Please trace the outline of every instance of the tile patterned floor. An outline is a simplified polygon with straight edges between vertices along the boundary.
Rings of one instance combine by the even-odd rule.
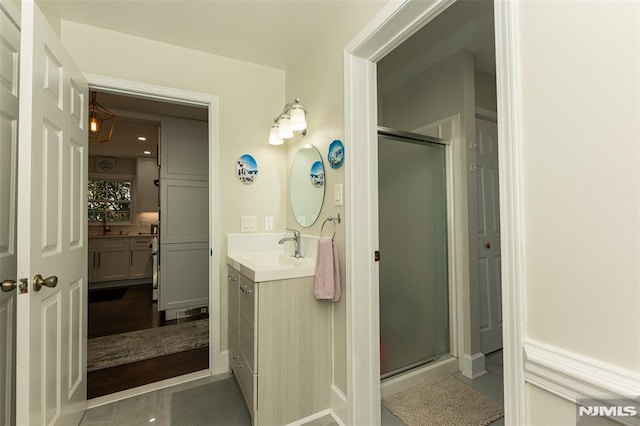
[[[206,378],[137,396],[113,403],[87,410],[80,426],[171,426],[171,401],[173,393],[199,386],[229,377],[228,373],[214,377]],[[459,374],[454,374],[455,377],[475,388],[491,399],[502,404],[503,396],[502,351],[498,351],[486,356],[487,373],[473,381]],[[388,411],[385,407],[381,406],[382,412],[381,426],[404,426],[403,422]],[[314,425],[336,425],[332,418],[317,421]],[[492,423],[492,426],[504,426],[504,419],[500,419]]]

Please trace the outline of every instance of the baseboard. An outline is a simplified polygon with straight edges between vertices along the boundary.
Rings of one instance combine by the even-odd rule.
[[[524,377],[525,381],[572,402],[580,398],[599,398],[603,397],[623,399],[631,397],[636,398],[640,390],[640,373],[628,370],[554,346],[535,341],[529,340],[523,343],[525,361],[524,370]]]
[[[347,414],[347,399],[345,394],[334,384],[332,384],[331,389],[331,414],[335,421],[339,426],[343,426],[346,424]]]
[[[457,360],[455,357],[450,357],[410,371],[397,376],[386,379],[381,382],[380,394],[382,399],[407,389],[418,384],[423,381],[441,374],[452,373],[458,371]]]
[[[331,411],[331,409],[327,409],[322,411],[318,412],[306,417],[287,424],[284,426],[302,426],[316,420],[320,419],[324,417],[329,417],[333,418]]]
[[[221,374],[230,371],[229,359],[228,350],[217,353],[213,352],[211,356],[212,358],[210,363],[210,367],[213,375]]]
[[[473,355],[469,355],[465,354],[462,358],[462,369],[461,373],[467,378],[474,379],[485,374],[486,374],[485,361],[485,357],[483,353],[480,352]]]

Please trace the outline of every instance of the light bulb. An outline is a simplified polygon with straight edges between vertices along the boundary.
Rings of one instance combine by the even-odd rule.
[[[304,110],[301,105],[295,104],[292,109],[290,113],[290,126],[293,131],[301,131],[306,129],[307,127],[306,115]]]
[[[293,137],[293,131],[291,128],[290,124],[290,120],[288,116],[283,116],[278,122],[279,129],[279,133],[282,138],[288,139]]]
[[[96,133],[98,131],[99,127],[97,119],[95,116],[96,115],[92,113],[91,117],[90,118],[90,130],[92,133]]]
[[[274,145],[282,145],[284,141],[283,140],[279,133],[278,125],[277,124],[273,124],[270,130],[269,137],[269,144]]]

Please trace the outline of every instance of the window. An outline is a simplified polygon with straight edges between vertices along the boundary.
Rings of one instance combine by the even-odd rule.
[[[101,222],[105,217],[107,222],[131,222],[131,213],[132,181],[106,180],[89,180],[88,185],[88,222]]]

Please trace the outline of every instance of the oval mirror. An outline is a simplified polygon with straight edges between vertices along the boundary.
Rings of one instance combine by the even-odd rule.
[[[295,218],[299,225],[303,227],[310,227],[318,218],[323,202],[325,191],[325,179],[324,166],[320,152],[312,145],[308,144],[299,149],[294,159],[291,167],[290,182],[290,202],[292,211]]]

